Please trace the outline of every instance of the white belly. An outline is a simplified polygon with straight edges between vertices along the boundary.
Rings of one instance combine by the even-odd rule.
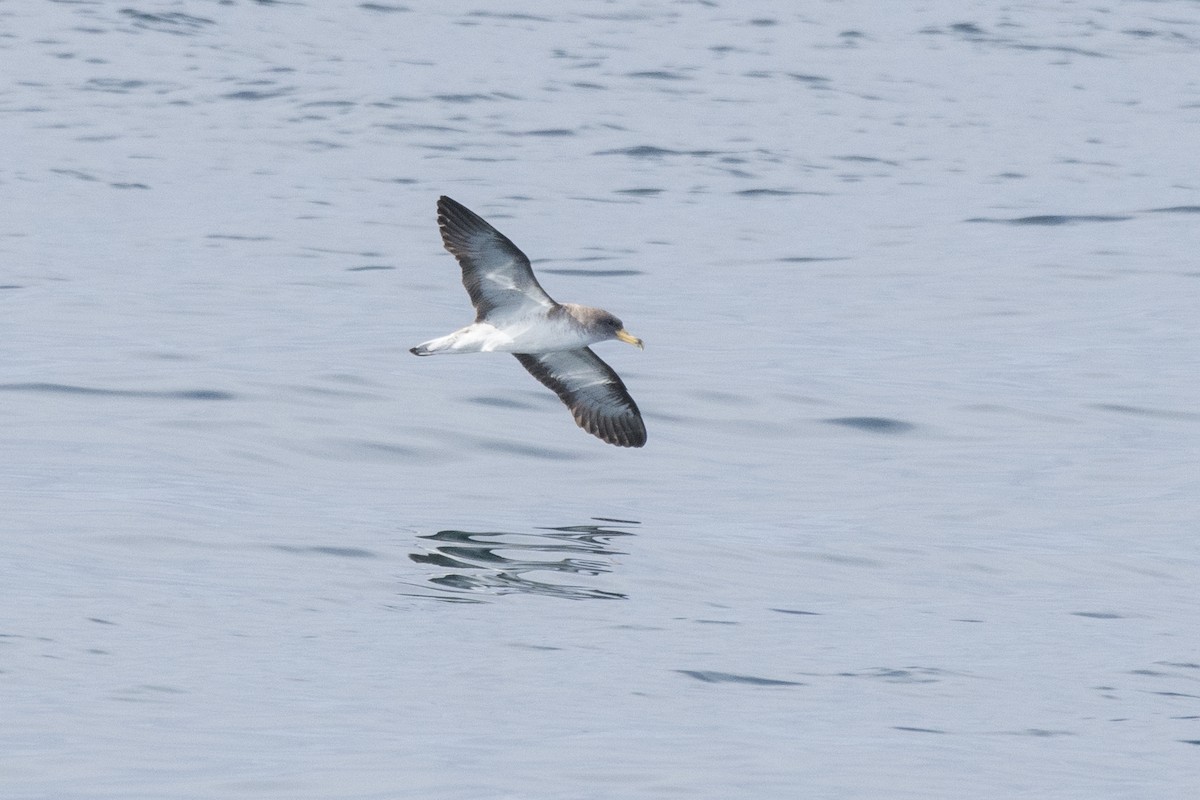
[[[429,341],[419,346],[432,354],[470,353],[477,352],[540,353],[581,348],[590,343],[577,327],[564,320],[548,320],[545,316],[535,319],[518,319],[506,321],[499,326],[489,323],[475,323],[443,337]]]

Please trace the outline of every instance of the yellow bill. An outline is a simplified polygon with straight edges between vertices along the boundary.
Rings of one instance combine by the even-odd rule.
[[[644,345],[642,340],[629,333],[626,329],[622,328],[615,334],[617,339],[626,343],[636,346],[640,349],[644,349]]]

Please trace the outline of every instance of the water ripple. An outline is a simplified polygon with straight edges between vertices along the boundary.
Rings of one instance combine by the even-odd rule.
[[[685,155],[700,157],[706,157],[720,155],[720,151],[708,150],[700,150],[686,151],[676,150],[647,145],[641,145],[623,148],[595,152],[595,155],[624,155],[636,158],[661,158],[666,156]]]
[[[237,398],[233,393],[217,390],[202,389],[182,390],[125,390],[68,385],[51,383],[15,383],[11,384],[0,384],[0,391],[77,395],[157,399],[212,400],[231,400]]]
[[[626,599],[626,594],[574,583],[560,583],[533,576],[540,573],[571,578],[579,576],[596,577],[613,572],[612,557],[625,554],[611,545],[614,538],[634,535],[611,525],[583,525],[533,529],[538,532],[473,531],[447,530],[418,538],[433,545],[432,549],[409,554],[413,562],[435,566],[448,570],[428,577],[428,582],[441,591],[457,594],[495,595],[529,594],[570,599]]]
[[[714,671],[692,670],[677,670],[675,671],[706,683],[738,683],[759,686],[799,686],[806,685],[800,682],[767,678]]]
[[[341,558],[360,558],[369,559],[379,557],[375,552],[362,548],[338,546],[299,546],[278,544],[270,546],[276,550],[296,554],[309,554],[329,556]]]
[[[1200,205],[1180,205],[1182,206],[1162,207],[1148,210],[1153,213],[1190,213],[1195,214],[1200,213]]]
[[[216,23],[212,19],[191,15],[181,12],[163,12],[155,13],[145,12],[130,8],[124,8],[118,13],[132,21],[135,27],[180,35],[190,35],[196,30]]]
[[[1150,408],[1123,404],[1101,403],[1092,405],[1096,409],[1118,413],[1155,418],[1194,421],[1200,421],[1200,413],[1183,411]]]
[[[608,277],[624,277],[641,275],[645,274],[642,270],[624,269],[598,270],[561,268],[563,269],[541,269],[540,273],[571,276]]]
[[[399,13],[412,11],[410,7],[406,6],[368,2],[359,4],[359,8],[368,11],[387,13]]]
[[[966,222],[981,223],[994,223],[1024,226],[1056,226],[1081,223],[1096,222],[1115,222],[1131,220],[1133,216],[1123,215],[1033,215],[1016,218],[990,218],[982,217],[968,218]]]
[[[840,425],[874,433],[896,434],[908,432],[916,428],[913,424],[899,420],[879,417],[844,417],[823,420],[829,424]]]

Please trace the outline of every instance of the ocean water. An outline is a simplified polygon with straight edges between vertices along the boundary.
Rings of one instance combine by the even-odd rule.
[[[1189,798],[1200,785],[1200,261],[1200,6],[1193,2],[1054,3],[512,2],[508,3],[63,2],[0,3],[0,197],[0,796],[7,798],[1013,798]],[[469,322],[473,314],[433,218],[440,193],[473,207],[526,251],[552,297],[609,308],[648,346],[599,345],[642,409],[650,434],[644,450],[613,449],[577,429],[561,404],[506,355],[416,360],[406,349]]]

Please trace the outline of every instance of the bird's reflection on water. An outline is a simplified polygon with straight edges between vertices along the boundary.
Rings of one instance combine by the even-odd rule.
[[[625,594],[576,583],[553,581],[553,577],[597,577],[613,571],[613,557],[625,554],[613,546],[613,540],[634,534],[623,529],[638,522],[595,518],[604,523],[533,529],[529,532],[444,530],[434,534],[417,537],[430,549],[410,554],[411,561],[443,568],[447,571],[428,577],[429,583],[447,595],[436,595],[440,600],[481,601],[466,595],[534,594],[570,599],[625,599]]]

